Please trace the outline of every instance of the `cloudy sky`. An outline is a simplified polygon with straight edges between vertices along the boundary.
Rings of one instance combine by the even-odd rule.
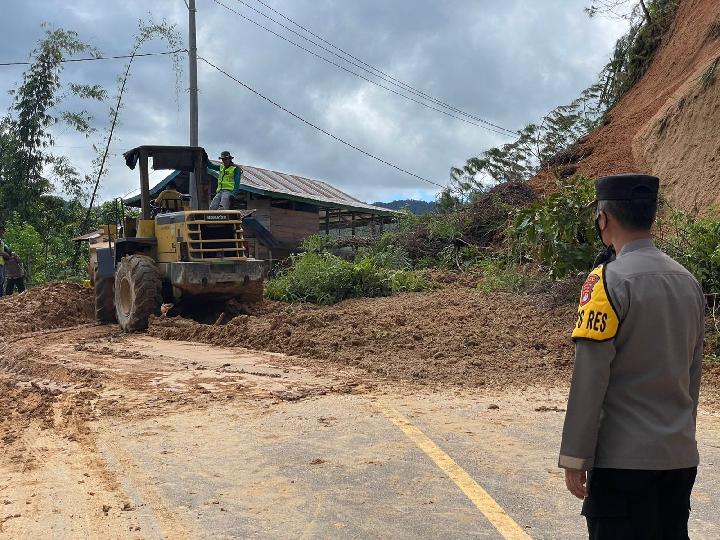
[[[582,89],[592,84],[625,26],[622,22],[600,18],[589,19],[582,10],[589,0],[263,0],[268,5],[356,57],[420,91],[472,115],[513,130],[537,119],[554,106],[571,101]],[[421,106],[326,63],[209,0],[197,0],[198,53],[268,97],[320,127],[373,154],[442,185],[448,182],[450,167],[483,150],[507,141],[505,137]],[[200,62],[199,69],[199,141],[213,158],[226,148],[232,151],[238,162],[325,180],[366,201],[414,197],[432,200],[437,188],[366,157],[302,123]],[[2,42],[0,61],[24,61],[43,32],[42,22],[73,30],[107,55],[126,54],[132,47],[140,19],[173,22],[187,44],[187,11],[184,0],[122,0],[1,0],[5,16],[0,19]],[[177,92],[171,57],[157,56],[135,60],[118,129],[112,144],[109,173],[101,188],[101,200],[123,195],[137,186],[137,174],[124,167],[121,152],[141,144],[188,144],[187,58],[182,58],[181,92]],[[63,127],[56,129],[57,152],[68,155],[81,172],[90,173],[94,144],[99,144],[108,123],[110,101],[90,107],[98,133],[88,140]],[[390,86],[293,34],[249,8],[253,7],[305,34],[255,0],[219,0],[236,11],[351,70]],[[124,60],[66,64],[63,81],[103,84],[115,96]],[[12,100],[6,93],[19,83],[24,67],[0,67],[0,109],[7,110]],[[145,45],[142,52],[167,51],[168,44],[158,39]]]

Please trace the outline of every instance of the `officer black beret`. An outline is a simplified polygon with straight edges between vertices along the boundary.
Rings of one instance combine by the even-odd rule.
[[[594,202],[601,200],[656,200],[659,188],[659,178],[654,176],[634,173],[621,174],[608,176],[598,178],[595,185],[596,191],[596,197]]]

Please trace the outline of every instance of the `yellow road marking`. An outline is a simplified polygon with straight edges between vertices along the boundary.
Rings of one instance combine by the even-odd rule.
[[[419,429],[412,424],[409,420],[397,411],[389,407],[381,407],[381,412],[424,452],[465,494],[503,537],[507,540],[527,540],[531,538],[503,509],[475,480],[446,453]]]

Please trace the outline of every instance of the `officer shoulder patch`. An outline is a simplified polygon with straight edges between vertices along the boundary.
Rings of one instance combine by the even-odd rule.
[[[605,341],[615,337],[619,326],[619,319],[608,293],[605,281],[605,268],[603,264],[591,272],[581,290],[576,324],[572,334],[572,339],[586,339],[596,341]]]

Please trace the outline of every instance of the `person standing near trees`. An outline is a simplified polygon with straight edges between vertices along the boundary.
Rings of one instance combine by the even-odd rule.
[[[216,193],[210,205],[210,210],[231,210],[231,198],[239,193],[242,172],[242,168],[233,163],[233,157],[229,151],[222,151],[220,157],[222,164],[218,166],[212,163],[207,164],[209,169],[218,173],[218,180]]]
[[[12,253],[12,254],[5,264],[7,281],[5,293],[7,295],[12,295],[15,289],[19,293],[25,292],[25,273],[24,266],[21,259],[16,253]]]
[[[596,183],[596,227],[602,243],[617,250],[617,259],[593,269],[581,290],[577,320],[572,336],[575,343],[575,363],[560,448],[559,467],[564,468],[567,489],[583,501],[582,513],[586,518],[590,539],[687,539],[690,499],[699,460],[696,438],[696,420],[703,353],[705,299],[700,286],[692,274],[653,245],[650,231],[656,215],[659,180],[651,175],[626,174],[599,178]]]
[[[9,247],[4,241],[5,229],[4,225],[0,223],[0,298],[3,294],[5,283],[5,269],[6,262],[10,259],[11,255],[11,251]]]

